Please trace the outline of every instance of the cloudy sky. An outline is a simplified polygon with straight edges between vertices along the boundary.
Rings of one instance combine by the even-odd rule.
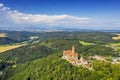
[[[24,27],[44,27],[63,27],[70,28],[89,29],[111,29],[109,30],[115,29],[120,30],[120,0],[0,0],[0,28],[7,27],[5,28],[10,28],[17,27],[18,29]]]

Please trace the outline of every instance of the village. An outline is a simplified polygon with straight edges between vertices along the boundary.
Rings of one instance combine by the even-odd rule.
[[[115,64],[120,63],[120,57],[112,57],[111,60],[108,60],[109,57],[106,57],[99,55],[94,54],[93,56],[89,56],[89,59],[86,59],[82,57],[79,58],[79,57],[78,53],[75,52],[75,48],[73,44],[72,49],[73,50],[65,50],[64,49],[62,58],[70,62],[72,65],[80,67],[78,66],[83,66],[81,67],[92,69],[93,60],[104,61],[104,62],[108,62],[112,64]]]

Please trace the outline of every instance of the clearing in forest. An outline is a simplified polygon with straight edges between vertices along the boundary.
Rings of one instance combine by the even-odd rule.
[[[86,46],[87,45],[94,45],[94,43],[91,43],[83,41],[79,41],[81,44]]]

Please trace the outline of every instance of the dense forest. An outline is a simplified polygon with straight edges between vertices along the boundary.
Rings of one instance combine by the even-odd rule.
[[[31,36],[39,36],[40,38],[39,42],[35,43],[31,43],[20,47],[15,49],[9,50],[5,52],[0,53],[0,80],[21,80],[22,77],[22,80],[91,80],[119,80],[120,78],[120,74],[119,76],[120,68],[119,70],[120,64],[111,64],[111,63],[94,60],[93,63],[92,68],[94,68],[94,70],[89,70],[85,68],[74,66],[67,61],[61,58],[63,53],[63,50],[70,49],[73,44],[75,47],[75,51],[78,53],[79,57],[81,56],[87,59],[89,57],[88,56],[96,54],[99,55],[106,56],[110,56],[117,57],[118,55],[113,48],[106,46],[107,45],[112,42],[118,42],[111,39],[113,38],[110,38],[114,35],[112,33],[98,32],[47,32],[39,33],[33,32],[23,33],[19,32],[17,33],[23,35],[20,37],[22,37],[20,42],[25,40],[25,41]],[[82,45],[79,41],[81,40],[94,43],[94,45],[86,45],[88,46]],[[19,38],[17,37],[17,39],[13,39],[13,40],[17,40]],[[13,35],[15,36],[16,35],[17,36],[17,34]],[[26,39],[23,38],[25,37]]]
[[[115,65],[108,63],[95,61],[93,65],[94,71],[89,70],[81,67],[76,67],[71,64],[65,60],[61,59],[61,53],[57,53],[40,59],[37,59],[33,61],[27,62],[23,64],[19,64],[15,67],[8,67],[4,69],[4,72],[6,72],[5,76],[0,79],[3,80],[21,80],[21,76],[22,78],[22,80],[91,80],[89,79],[94,80],[119,80],[120,78],[120,74],[119,76],[120,68],[119,70],[120,64],[113,64]]]

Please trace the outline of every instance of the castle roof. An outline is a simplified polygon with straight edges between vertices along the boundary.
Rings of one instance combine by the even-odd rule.
[[[87,62],[88,61],[84,59],[83,62]]]
[[[72,53],[72,50],[64,50],[65,55],[71,56],[69,57],[76,56],[77,58],[78,54],[76,53]]]

